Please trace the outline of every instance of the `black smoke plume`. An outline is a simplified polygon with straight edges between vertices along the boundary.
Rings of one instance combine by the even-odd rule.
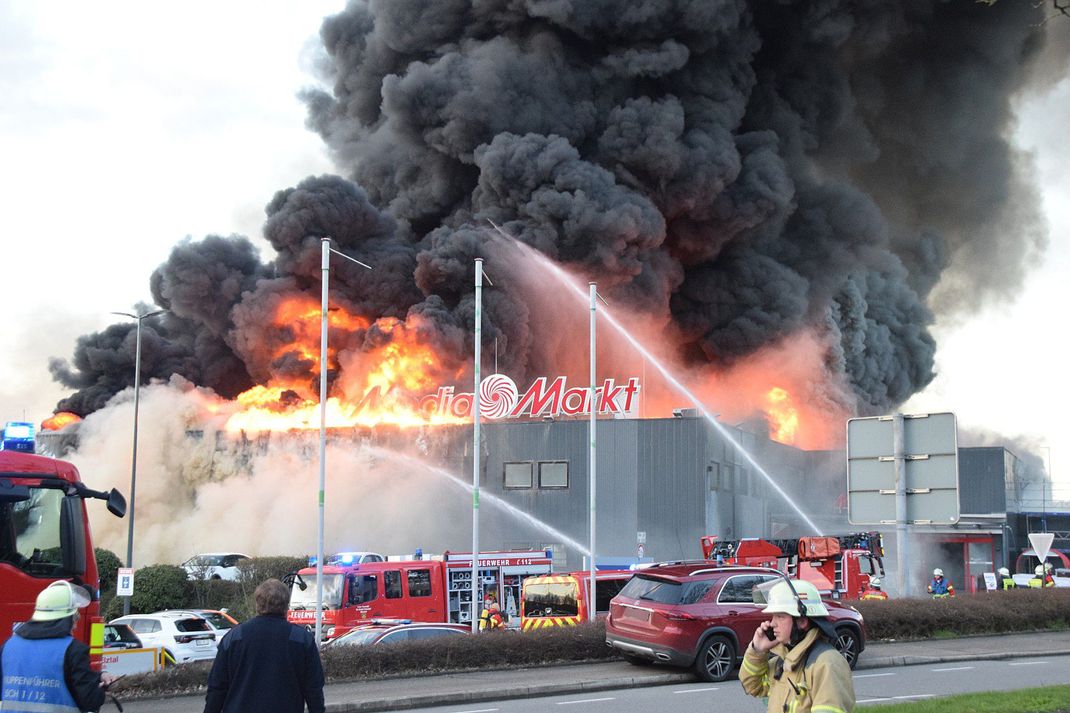
[[[270,200],[264,234],[277,256],[264,266],[249,241],[236,236],[183,243],[151,278],[153,298],[172,313],[146,329],[144,379],[179,374],[228,395],[278,372],[313,372],[309,361],[275,354],[281,336],[265,317],[281,294],[318,292],[319,238],[331,235],[339,250],[377,266],[373,273],[347,263],[336,266],[339,303],[369,318],[419,316],[424,338],[461,364],[472,342],[472,258],[484,256],[497,275],[489,221],[560,263],[591,277],[618,303],[671,321],[683,359],[725,367],[804,329],[824,335],[831,373],[850,384],[861,413],[893,408],[933,379],[933,311],[973,308],[1013,293],[1046,240],[1019,156],[1008,142],[1013,98],[1026,86],[1042,42],[1042,10],[1025,1],[763,2],[692,0],[375,0],[355,1],[322,24],[324,88],[305,90],[309,126],[324,138],[343,177],[310,178]],[[54,378],[78,391],[60,406],[84,415],[131,381],[130,325],[117,325],[79,340],[73,363],[53,362]],[[489,295],[485,335],[502,343],[503,369],[519,380],[532,370],[552,371],[532,345],[551,324],[505,291]],[[361,350],[370,336],[350,335],[346,350]]]

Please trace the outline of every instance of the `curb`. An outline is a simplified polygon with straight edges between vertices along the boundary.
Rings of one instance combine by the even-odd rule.
[[[328,713],[351,713],[375,711],[390,711],[435,706],[528,698],[544,696],[692,682],[698,680],[689,672],[675,672],[652,675],[627,677],[568,683],[555,683],[496,690],[472,691],[372,699],[357,701],[330,703],[325,706]],[[998,660],[1044,656],[1070,656],[1070,648],[1042,652],[1009,652],[977,654],[936,655],[932,656],[910,655],[869,658],[859,662],[856,670],[981,660]]]

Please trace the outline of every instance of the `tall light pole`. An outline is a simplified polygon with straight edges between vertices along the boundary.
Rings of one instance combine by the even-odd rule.
[[[143,320],[163,313],[168,310],[156,310],[143,314],[134,314],[123,312],[111,312],[113,314],[134,319],[136,323],[136,337],[135,360],[133,436],[130,495],[129,506],[128,540],[127,549],[126,566],[133,569],[133,553],[135,510],[137,455],[139,401],[141,349],[141,328]],[[124,597],[123,614],[128,615],[130,611],[131,596]]]
[[[589,608],[588,612],[589,620],[593,622],[596,618],[596,593],[597,589],[595,556],[596,546],[596,430],[598,407],[596,380],[596,332],[597,300],[605,301],[597,292],[596,282],[589,282],[590,336],[589,357],[590,365],[590,408],[589,431],[589,484],[590,534]]]
[[[321,305],[320,381],[320,420],[318,510],[316,580],[316,601],[315,638],[318,645],[322,640],[324,537],[325,491],[325,456],[326,434],[327,376],[328,310],[329,258],[332,252],[371,271],[370,266],[330,247],[330,237],[322,237],[321,242]]]
[[[480,469],[481,379],[481,360],[482,284],[485,274],[482,266],[483,260],[476,257],[474,282],[475,294],[474,325],[474,388],[472,409],[473,413],[473,513],[472,536],[471,628],[473,633],[478,633],[479,599],[479,478]],[[487,282],[493,285],[488,276]]]

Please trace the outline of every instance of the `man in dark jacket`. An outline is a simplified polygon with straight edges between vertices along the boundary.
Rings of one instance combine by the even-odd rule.
[[[270,579],[259,585],[254,594],[258,616],[230,630],[221,643],[208,679],[208,688],[204,713],[237,713],[247,711],[270,713],[301,713],[307,704],[309,713],[325,713],[323,692],[324,676],[318,648],[313,635],[304,628],[288,623],[285,618],[289,600],[289,590],[280,580]]]
[[[88,645],[73,638],[71,634],[79,616],[78,610],[90,604],[90,595],[82,588],[63,580],[51,584],[39,593],[31,620],[20,625],[0,651],[1,709],[5,712],[39,711],[43,710],[97,712],[105,701],[105,687],[111,679],[91,670]]]

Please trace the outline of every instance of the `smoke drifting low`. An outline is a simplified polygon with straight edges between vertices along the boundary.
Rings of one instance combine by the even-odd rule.
[[[649,0],[624,4],[609,0],[354,2],[322,25],[324,89],[305,90],[310,126],[322,136],[343,176],[310,177],[269,201],[264,234],[276,257],[262,265],[250,240],[236,235],[183,242],[151,277],[152,297],[171,313],[145,325],[142,374],[146,380],[178,375],[227,397],[279,375],[314,380],[316,364],[304,354],[284,351],[290,335],[273,323],[280,300],[289,295],[319,296],[319,238],[330,235],[336,249],[376,267],[372,273],[342,260],[332,267],[332,301],[371,322],[383,316],[405,320],[449,364],[463,368],[472,345],[472,259],[484,256],[490,275],[518,272],[493,247],[489,221],[582,277],[593,279],[612,302],[662,326],[679,359],[698,369],[727,369],[802,334],[821,341],[829,383],[845,384],[855,413],[893,409],[933,379],[933,311],[970,309],[1015,292],[1046,240],[1019,156],[1008,143],[1012,100],[1028,83],[1033,60],[1042,47],[1041,10],[1023,2],[782,3],[696,0]],[[133,358],[132,325],[117,325],[79,340],[73,362],[53,361],[53,377],[77,392],[58,407],[85,415],[129,384]],[[489,293],[483,335],[499,345],[502,370],[520,381],[534,374],[555,373],[552,315],[532,310],[521,294],[500,290]],[[372,326],[337,334],[340,364],[392,337]]]

